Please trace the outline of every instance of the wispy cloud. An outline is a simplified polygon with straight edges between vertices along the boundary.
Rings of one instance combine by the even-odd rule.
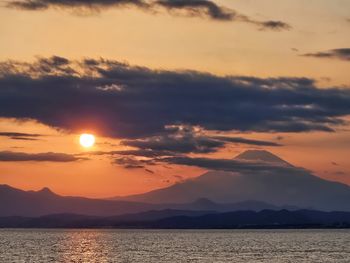
[[[215,152],[229,144],[238,144],[260,146],[269,146],[274,147],[283,145],[274,142],[268,141],[256,140],[239,137],[218,136],[212,135],[206,135],[204,131],[188,126],[173,126],[169,127],[166,127],[165,131],[160,135],[141,139],[125,140],[121,141],[121,145],[137,148],[142,151],[137,154],[141,154],[150,156],[149,151],[165,155],[172,155],[188,153],[210,153]]]
[[[334,49],[326,51],[311,53],[307,53],[302,56],[304,56],[308,57],[321,58],[338,59],[341,60],[350,61],[350,48],[340,48],[338,49]]]
[[[0,137],[7,137],[13,140],[30,140],[28,141],[35,140],[39,140],[39,137],[43,136],[40,134],[23,133],[15,132],[0,132]]]
[[[247,23],[255,25],[262,29],[268,29],[278,31],[291,29],[290,25],[284,22],[271,20],[263,21],[259,21],[239,13],[233,9],[221,6],[210,0],[13,0],[8,3],[7,7],[25,10],[45,10],[50,8],[73,9],[78,10],[81,12],[97,12],[109,8],[116,8],[135,7],[153,14],[157,14],[159,11],[164,10],[168,11],[171,15],[193,17],[206,18],[211,20],[231,22],[234,21]]]
[[[167,157],[160,160],[169,164],[181,165],[190,166],[194,166],[210,170],[230,171],[239,173],[244,172],[257,172],[261,173],[274,171],[277,172],[286,173],[301,172],[306,170],[297,167],[284,165],[278,165],[270,163],[258,162],[252,162],[244,161],[233,159],[225,159],[205,158],[201,157],[199,158],[184,156],[179,156],[177,157]]]
[[[75,155],[62,153],[49,152],[45,153],[33,153],[19,152],[5,151],[1,151],[0,154],[0,161],[3,162],[21,162],[25,161],[46,162],[72,162],[81,160],[85,160],[88,158],[79,157]]]
[[[114,7],[132,6],[145,8],[149,6],[145,1],[141,0],[22,0],[17,1],[9,1],[8,7],[26,10],[43,10],[51,8],[82,8],[94,10],[99,11],[97,10]]]

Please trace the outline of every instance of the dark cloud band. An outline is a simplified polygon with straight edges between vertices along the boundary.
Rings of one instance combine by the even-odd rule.
[[[35,140],[39,140],[39,137],[43,136],[39,134],[22,133],[16,132],[0,132],[0,137],[7,137],[13,140],[26,140],[30,141]]]
[[[62,153],[46,152],[48,153],[31,153],[19,152],[5,151],[1,151],[0,154],[0,161],[3,162],[21,162],[25,161],[46,162],[72,162],[82,160],[86,160],[86,158],[78,157],[74,155]]]
[[[190,166],[194,166],[209,170],[215,170],[228,171],[240,173],[245,172],[261,173],[268,172],[278,172],[282,174],[285,173],[302,172],[307,170],[292,166],[279,165],[275,165],[270,163],[256,162],[249,162],[232,159],[224,159],[202,158],[197,158],[187,157],[181,156],[183,157],[171,157],[163,158],[162,161],[170,164]]]
[[[71,61],[65,58],[53,57],[39,60],[33,63],[9,62],[0,63],[0,116],[22,119],[33,119],[48,125],[66,130],[79,132],[83,129],[94,130],[102,135],[121,138],[147,138],[170,133],[169,127],[200,127],[203,131],[280,132],[334,131],[335,128],[346,124],[343,118],[350,114],[350,90],[346,88],[319,89],[311,79],[301,78],[272,78],[266,79],[249,77],[231,76],[221,77],[205,73],[190,71],[176,71],[152,70],[148,68],[133,66],[113,60],[98,60],[88,59],[81,61]],[[202,142],[204,138],[195,137]]]
[[[97,10],[111,7],[115,7],[132,6],[145,8],[148,6],[145,1],[141,0],[24,0],[15,1],[9,2],[8,7],[27,10],[43,10],[48,9],[52,7],[63,8],[78,8],[95,9]]]
[[[164,9],[173,15],[183,15],[191,17],[201,17],[208,18],[212,20],[223,21],[236,21],[248,23],[256,25],[262,29],[269,29],[278,31],[291,29],[291,26],[284,22],[280,21],[258,21],[238,13],[232,9],[220,6],[214,2],[209,0],[15,0],[9,2],[8,7],[26,10],[43,10],[51,8],[77,9],[81,11],[88,10],[89,12],[93,11],[97,11],[108,8],[129,7],[136,7],[146,11],[152,11],[149,13],[157,13],[159,9]]]
[[[205,133],[201,131],[197,131],[191,127],[176,127],[179,129],[167,129],[162,135],[140,139],[130,140],[124,140],[120,143],[123,145],[137,148],[143,152],[146,156],[149,155],[149,151],[159,153],[162,155],[173,155],[191,153],[211,153],[216,151],[230,143],[260,146],[269,146],[273,147],[282,145],[280,144],[268,141],[252,140],[239,137],[215,136],[205,135]]]

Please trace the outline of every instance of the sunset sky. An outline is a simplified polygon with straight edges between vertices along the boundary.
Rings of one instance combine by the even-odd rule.
[[[246,149],[267,149],[296,166],[304,167],[323,178],[350,184],[350,0],[211,0],[98,0],[86,1],[70,0],[1,0],[0,10],[0,183],[28,190],[35,190],[47,187],[60,194],[96,197],[110,197],[144,192],[176,183],[188,178],[200,175],[209,169],[220,169],[217,160],[229,160]],[[83,132],[95,135],[96,143],[90,148],[82,148],[78,138]]]

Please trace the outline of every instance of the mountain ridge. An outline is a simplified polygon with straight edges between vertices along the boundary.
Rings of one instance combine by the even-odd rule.
[[[38,191],[25,191],[6,185],[0,185],[0,216],[38,216],[48,214],[70,213],[83,214],[94,216],[109,216],[163,209],[194,210],[209,210],[218,212],[244,210],[259,211],[263,209],[270,209],[277,210],[283,208],[290,210],[305,208],[326,211],[350,211],[350,187],[342,183],[328,181],[320,178],[303,169],[291,167],[285,169],[257,170],[240,172],[230,171],[209,171],[198,177],[186,180],[168,187],[137,195],[133,195],[112,200],[87,198],[83,197],[61,196],[55,193],[46,187]],[[276,156],[265,151],[243,153],[237,156],[243,157],[251,162],[256,158],[264,162],[278,162],[277,166],[286,165],[285,161]]]
[[[242,210],[247,209],[257,211],[265,209],[281,209],[286,207],[279,207],[269,204],[256,201],[249,201],[238,203],[233,203],[223,204],[214,202],[210,200],[201,198],[189,203],[155,204],[127,201],[118,201],[69,196],[62,196],[58,195],[47,188],[44,188],[38,191],[26,191],[8,186],[0,185],[0,217],[9,216],[28,216],[26,217],[44,216],[50,214],[81,214],[91,216],[114,216],[145,212],[155,210],[164,210],[168,209],[172,210],[191,211],[195,212],[202,211],[211,211],[220,212]]]
[[[117,200],[123,200],[144,202],[156,204],[160,202],[175,203],[183,203],[192,202],[200,198],[207,198],[214,202],[225,203],[233,203],[242,202],[248,200],[254,200],[271,204],[277,206],[286,206],[305,207],[313,209],[328,211],[336,210],[350,211],[350,186],[341,183],[326,180],[314,175],[309,171],[294,166],[270,152],[258,150],[250,150],[238,155],[234,160],[242,160],[246,162],[270,163],[274,168],[274,165],[287,167],[288,169],[278,170],[280,169],[260,170],[256,167],[251,171],[242,171],[238,173],[235,171],[209,171],[195,178],[187,180],[165,188],[151,191],[146,193],[119,198]]]
[[[144,213],[113,217],[101,217],[72,214],[56,214],[37,217],[0,217],[0,228],[116,228],[137,229],[141,228],[150,229],[286,229],[291,228],[296,229],[307,228],[305,229],[324,228],[350,228],[350,212],[328,212],[309,210],[298,210],[294,211],[282,210],[263,210],[258,212],[252,211],[241,211],[221,213],[215,213],[208,211],[200,211],[196,212],[173,210],[164,210],[162,211],[151,211]]]
[[[268,151],[264,150],[247,150],[243,152],[234,157],[234,160],[238,160],[253,161],[257,162],[258,161],[279,165],[286,165],[292,167],[294,166],[292,165],[278,156]]]

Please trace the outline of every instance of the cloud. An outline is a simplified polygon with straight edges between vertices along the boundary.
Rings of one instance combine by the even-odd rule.
[[[202,130],[187,126],[172,126],[170,127],[166,127],[164,134],[156,136],[133,140],[125,140],[121,141],[122,145],[138,148],[140,150],[132,151],[127,151],[125,152],[136,154],[141,154],[148,157],[155,153],[159,156],[169,155],[169,156],[178,154],[191,153],[212,153],[225,146],[229,143],[253,145],[258,146],[281,146],[281,144],[268,141],[255,140],[238,137],[216,136],[206,135]]]
[[[51,152],[43,153],[31,153],[19,152],[5,151],[1,151],[0,154],[0,161],[5,162],[20,162],[25,161],[46,162],[72,162],[82,160],[86,160],[86,158],[78,157],[74,155],[70,154],[60,153]]]
[[[177,15],[184,16],[206,18],[219,21],[236,21],[248,23],[256,25],[262,29],[281,30],[288,30],[292,27],[283,21],[258,21],[241,14],[229,8],[221,6],[210,0],[17,0],[9,2],[8,7],[25,10],[45,10],[51,8],[76,9],[83,11],[98,11],[109,8],[136,7],[154,14],[158,13],[159,9],[165,9],[171,14],[177,16]]]
[[[302,55],[307,57],[324,58],[338,59],[341,60],[350,61],[350,48],[341,48],[339,49],[333,49],[328,51],[312,53],[309,53]]]
[[[248,139],[240,137],[236,137],[218,136],[213,136],[212,139],[215,139],[220,141],[234,143],[239,144],[243,144],[259,146],[266,146],[275,147],[282,146],[282,144],[277,143],[269,141],[259,140]]]
[[[37,134],[24,133],[14,132],[0,132],[0,137],[7,137],[13,140],[40,140],[37,138],[42,136],[43,135]]]
[[[143,169],[148,172],[146,167],[149,165],[159,165],[163,164],[193,166],[209,170],[216,170],[238,172],[236,173],[251,172],[257,173],[272,172],[285,173],[307,171],[304,169],[287,164],[279,164],[256,161],[251,161],[232,159],[223,159],[200,157],[190,157],[183,154],[166,155],[162,155],[162,153],[158,153],[158,155],[150,156],[139,154],[138,150],[133,151],[116,152],[104,152],[100,154],[113,155],[126,155],[128,156],[118,157],[113,159],[113,163],[128,169]],[[142,159],[136,158],[141,155]]]
[[[184,156],[180,157],[170,157],[162,158],[161,162],[162,161],[171,164],[179,165],[194,166],[210,170],[217,170],[237,172],[239,173],[244,172],[269,172],[274,171],[282,173],[286,172],[303,171],[303,169],[291,166],[278,165],[270,164],[272,163],[254,162],[243,161],[232,159],[224,159],[202,158],[195,158]]]
[[[231,21],[235,19],[239,16],[236,12],[230,9],[218,6],[218,5],[211,1],[205,0],[159,0],[155,2],[155,3],[171,11],[174,10],[183,10],[188,11],[188,15],[193,16],[205,16],[215,20]]]
[[[130,140],[125,140],[120,143],[123,145],[138,148],[144,150],[148,150],[155,151],[161,153],[206,153],[215,152],[219,148],[223,147],[225,144],[225,142],[211,138],[202,134],[196,134],[194,128],[187,126],[182,127],[167,128],[162,135],[142,139]]]
[[[85,9],[98,10],[113,7],[119,7],[132,6],[144,8],[148,6],[145,1],[141,0],[22,0],[17,1],[10,1],[7,7],[28,10],[43,10],[51,8],[81,8]]]
[[[261,78],[234,76],[217,76],[206,73],[190,71],[181,71],[153,70],[145,67],[133,66],[113,60],[87,59],[80,61],[71,61],[61,58],[64,63],[57,63],[57,57],[38,60],[33,63],[24,63],[16,61],[7,61],[0,64],[0,117],[23,119],[33,119],[50,126],[74,132],[78,132],[84,129],[94,130],[101,135],[125,139],[144,139],[133,143],[136,147],[152,143],[157,144],[152,137],[157,138],[164,144],[172,143],[173,137],[164,135],[169,134],[169,127],[198,127],[205,135],[209,131],[268,132],[297,132],[320,131],[330,132],[346,124],[343,118],[350,114],[350,90],[346,88],[329,88],[319,89],[311,78]],[[189,137],[187,146],[192,143],[197,144],[195,151],[207,151],[211,148],[220,147],[221,142],[216,139],[197,136],[193,138]],[[111,86],[119,88],[102,88]]]
[[[155,164],[153,160],[152,159],[144,160],[140,160],[133,157],[122,157],[120,158],[115,158],[113,162],[113,163],[123,167],[127,169],[146,169],[144,170],[148,172],[151,170],[144,168],[148,165],[153,165]]]
[[[290,30],[292,29],[291,25],[288,24],[284,22],[280,21],[275,21],[269,20],[271,21],[265,21],[261,22],[257,21],[252,21],[252,23],[254,23],[258,25],[263,30],[268,29],[278,31],[286,30]]]

